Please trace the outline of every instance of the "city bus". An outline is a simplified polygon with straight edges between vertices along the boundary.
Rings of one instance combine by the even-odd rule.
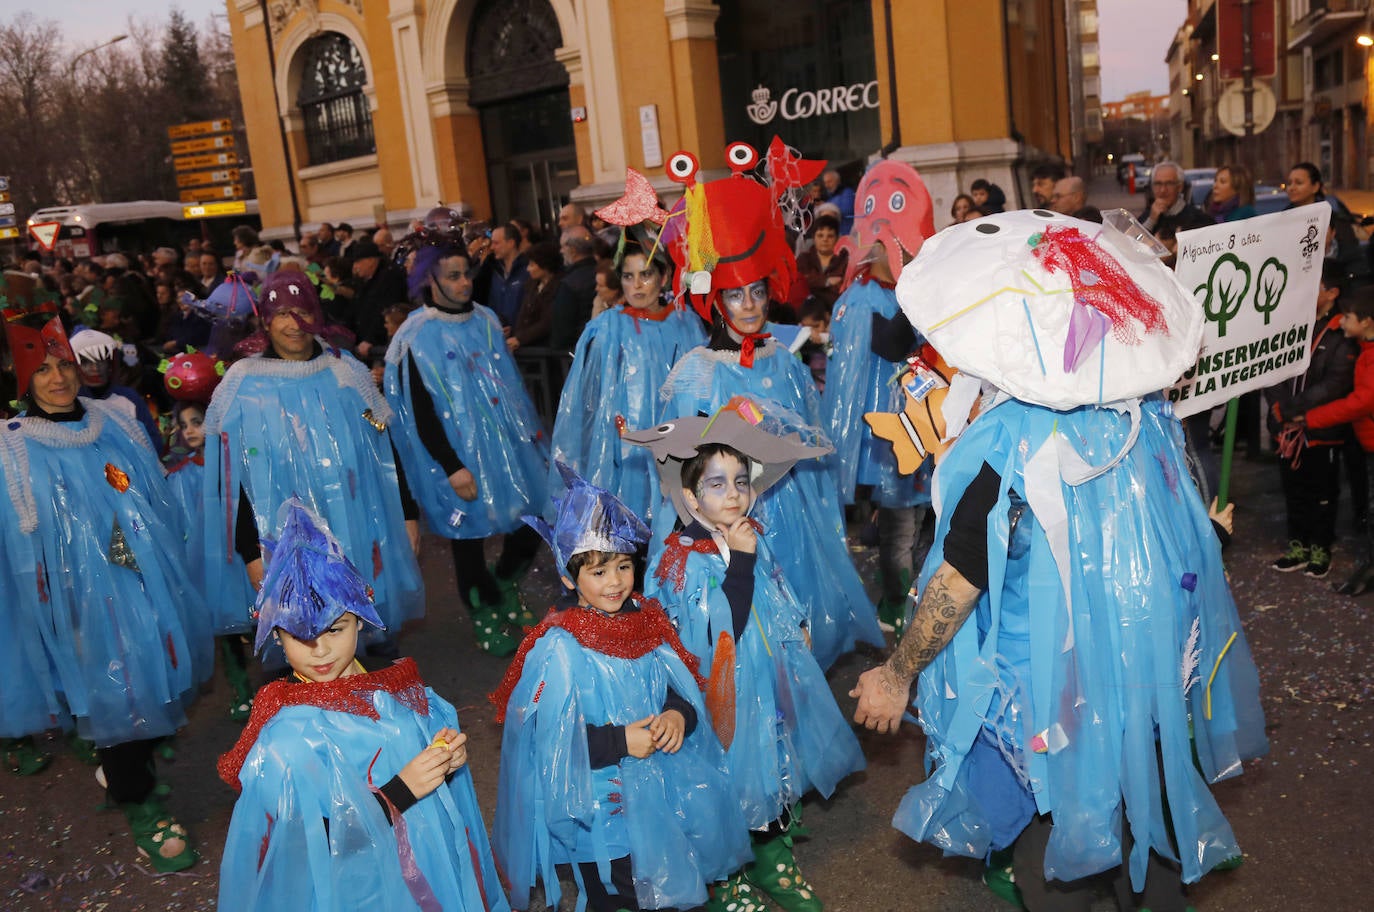
[[[181,249],[194,237],[208,242],[218,251],[228,252],[233,249],[230,235],[234,227],[245,223],[256,230],[261,228],[257,199],[242,201],[189,204],[167,201],[140,201],[49,207],[35,211],[27,221],[28,225],[56,222],[61,225],[53,252],[56,257],[75,259],[99,256],[113,252],[146,253],[163,246]],[[44,253],[30,234],[27,238],[29,251]]]

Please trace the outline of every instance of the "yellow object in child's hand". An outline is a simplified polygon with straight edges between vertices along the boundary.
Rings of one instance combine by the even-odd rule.
[[[429,747],[437,747],[448,751],[449,747],[448,742],[442,738],[436,737]]]

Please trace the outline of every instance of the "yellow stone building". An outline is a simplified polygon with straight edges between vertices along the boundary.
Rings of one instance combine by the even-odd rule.
[[[880,151],[914,164],[928,180],[940,225],[954,195],[980,176],[1002,185],[1013,204],[1025,197],[1029,168],[1045,157],[1072,158],[1065,0],[583,0],[227,0],[254,177],[266,237],[286,237],[325,221],[402,226],[440,201],[469,204],[480,217],[520,217],[549,225],[568,199],[597,203],[619,196],[627,166],[641,170],[671,196],[662,163],[679,148],[696,153],[705,169],[722,169],[725,142],[746,139],[762,149],[775,132],[809,158],[828,158],[853,185],[868,159]]]

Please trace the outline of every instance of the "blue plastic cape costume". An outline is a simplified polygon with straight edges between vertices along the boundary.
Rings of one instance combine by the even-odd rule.
[[[566,463],[593,484],[611,492],[638,516],[649,517],[659,509],[658,480],[650,454],[641,448],[623,445],[616,418],[624,418],[624,427],[632,429],[652,426],[657,416],[657,395],[671,368],[683,355],[707,341],[700,319],[689,309],[672,307],[662,319],[636,315],[644,312],[625,307],[607,311],[588,323],[578,342],[572,366],[564,385],[553,433],[553,459]],[[550,473],[550,491],[562,489],[561,479]]]
[[[872,352],[872,315],[893,318],[899,309],[895,293],[875,280],[860,279],[852,283],[835,303],[831,324],[832,352],[828,360],[826,383],[820,402],[823,426],[836,450],[830,461],[837,474],[838,488],[845,503],[854,503],[856,485],[871,486],[873,503],[883,507],[902,508],[930,502],[928,486],[929,471],[925,469],[913,476],[900,475],[891,445],[873,437],[862,417],[867,412],[902,412],[905,396],[896,379],[905,364],[894,364]]]
[[[424,613],[423,584],[406,533],[390,436],[385,428],[394,418],[366,368],[347,352],[328,349],[307,362],[253,356],[235,363],[217,388],[206,415],[205,556],[210,592],[222,630],[240,606],[228,600],[236,592],[229,578],[235,571],[234,532],[240,487],[252,505],[260,540],[273,537],[280,505],[294,494],[325,520],[349,558],[374,588],[376,608],[390,632]]]
[[[492,839],[516,909],[528,908],[530,890],[541,878],[549,908],[557,906],[561,893],[554,865],[579,862],[598,862],[603,882],[609,883],[611,860],[630,855],[637,901],[644,909],[697,907],[707,900],[706,885],[734,873],[752,857],[747,828],[732,788],[725,758],[708,721],[697,680],[667,642],[635,658],[623,658],[583,645],[571,631],[546,623],[535,631],[519,678],[506,704],[500,782]],[[676,753],[655,752],[646,758],[624,757],[617,765],[591,769],[586,725],[625,725],[662,711],[669,686],[695,707],[699,724]],[[662,611],[652,603],[641,603],[643,611]],[[554,613],[591,612],[580,607]],[[604,625],[613,630],[615,618]]]
[[[204,590],[209,592],[205,561],[200,559],[205,553],[207,526],[202,512],[205,471],[203,455],[199,459],[191,457],[172,467],[167,480],[182,511],[187,532],[187,553],[196,558],[192,565]],[[235,552],[233,556],[234,568],[215,573],[215,585],[231,587],[212,602],[212,606],[226,609],[215,613],[211,620],[216,635],[248,632],[252,626],[252,607],[256,594],[249,580],[241,557]]]
[[[231,819],[220,871],[219,908],[264,912],[327,912],[343,908],[398,912],[445,910],[452,912],[508,912],[475,795],[470,771],[465,765],[403,813],[394,827],[368,784],[383,785],[429,745],[442,727],[459,728],[455,709],[423,684],[408,658],[383,670],[321,684],[276,682],[258,693],[250,726],[261,726],[242,760],[241,770],[221,760],[221,774],[242,788]],[[401,857],[404,844],[414,856],[415,870],[407,873]],[[377,679],[399,679],[397,688],[375,687]],[[294,705],[284,705],[273,688],[284,689]]]
[[[896,828],[954,854],[981,857],[1013,838],[1034,810],[1055,816],[1046,857],[1046,876],[1068,881],[1122,864],[1120,828],[1129,824],[1135,843],[1128,861],[1135,888],[1142,888],[1148,850],[1181,861],[1184,881],[1194,882],[1219,862],[1240,854],[1234,837],[1207,784],[1239,774],[1242,761],[1267,750],[1256,673],[1224,574],[1219,546],[1185,464],[1182,430],[1168,406],[1155,398],[1061,412],[1008,399],[979,415],[952,446],[935,473],[938,532],[923,573],[922,589],[941,563],[953,509],[985,461],[1001,478],[1000,497],[988,520],[989,585],[971,618],[920,677],[916,702],[927,737],[927,779],[910,790],[893,818]],[[1019,819],[1008,819],[1008,794],[1020,797]],[[1133,438],[1131,409],[1139,407],[1138,437]],[[1069,557],[1065,569],[1053,557],[1057,546]]]
[[[547,480],[549,468],[547,437],[506,344],[494,312],[477,304],[471,311],[459,314],[424,306],[411,314],[396,333],[386,354],[385,387],[387,399],[397,415],[393,438],[407,474],[407,481],[432,531],[451,539],[473,539],[508,533],[520,528],[522,515],[542,506],[548,498]],[[446,474],[420,441],[412,408],[408,359],[413,358],[452,448],[478,483],[478,501],[463,500],[454,492]]]
[[[4,699],[0,701],[0,737],[17,737],[55,727],[70,727],[73,717],[78,735],[103,746],[173,734],[185,721],[184,710],[214,666],[209,618],[187,563],[182,518],[142,427],[113,406],[83,398],[84,416],[73,423],[21,417],[0,424],[0,535],[6,591],[0,606],[6,632],[0,654],[5,663]]]
[[[732,782],[750,829],[766,827],[813,789],[828,798],[842,778],[865,767],[864,756],[852,729],[838,707],[820,666],[803,639],[801,624],[806,617],[768,549],[763,536],[757,542],[751,619],[735,646],[734,687],[734,736],[727,752]],[[700,660],[702,669],[712,669],[715,647],[722,632],[734,633],[731,605],[721,587],[728,565],[717,549],[705,554],[692,550],[684,531],[675,532],[667,550],[658,541],[651,552],[647,588],[660,601],[679,630],[684,646]]]
[[[762,496],[754,509],[787,580],[800,601],[812,636],[814,654],[822,669],[828,669],[840,655],[852,650],[857,640],[879,646],[884,642],[873,605],[866,594],[847,550],[843,513],[828,460],[806,460]],[[756,348],[753,368],[742,367],[739,352],[695,348],[676,364],[661,390],[660,422],[680,416],[713,413],[737,394],[770,401],[796,413],[811,426],[820,426],[818,397],[807,367],[770,340]],[[654,537],[661,541],[670,529],[676,514],[665,508],[653,520]]]

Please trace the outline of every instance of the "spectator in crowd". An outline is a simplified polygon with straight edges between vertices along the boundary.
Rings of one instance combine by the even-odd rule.
[[[149,339],[155,335],[160,317],[152,289],[146,278],[138,273],[129,269],[129,261],[122,253],[107,255],[104,277],[107,293],[123,300],[124,314],[134,331],[121,336],[130,341]]]
[[[475,300],[491,309],[497,316],[508,336],[518,314],[524,285],[528,280],[525,255],[520,252],[521,237],[518,226],[513,222],[508,222],[493,229],[491,239],[491,255],[484,264],[475,282]]]
[[[526,255],[530,247],[543,240],[543,235],[534,225],[527,220],[517,218],[510,221],[516,227],[519,233],[519,252]]]
[[[352,225],[345,222],[338,225],[335,230],[335,238],[339,246],[339,256],[344,256],[354,239],[353,234],[354,234]]]
[[[594,256],[595,243],[586,228],[579,225],[565,233],[561,246],[562,257],[566,266],[553,307],[553,324],[549,339],[550,346],[561,350],[574,348],[583,328],[590,319],[595,291],[596,262]]]
[[[840,288],[848,263],[848,257],[846,252],[836,253],[835,248],[839,238],[839,222],[829,215],[821,215],[815,221],[813,227],[813,247],[801,253],[797,258],[798,271],[809,295],[815,298],[828,308],[833,306],[839,294]]]
[[[1031,173],[1031,189],[1034,207],[1043,208],[1052,208],[1054,193],[1057,184],[1069,176],[1067,170],[1063,164],[1052,162],[1044,162],[1034,168]]]
[[[386,259],[390,260],[394,251],[396,246],[394,238],[388,227],[380,227],[373,234],[372,241],[378,248]]]
[[[176,250],[170,247],[158,247],[153,254],[153,265],[155,271],[160,271],[164,269],[176,269],[180,258]]]
[[[570,203],[563,206],[560,210],[557,222],[560,233],[567,231],[575,226],[587,226],[587,215],[585,209],[577,203]]]
[[[239,225],[233,229],[231,235],[235,253],[233,267],[233,272],[241,272],[245,267],[246,259],[253,249],[261,245],[258,233],[249,225]]]
[[[542,346],[547,343],[554,317],[554,302],[560,286],[559,271],[562,261],[559,251],[552,243],[542,242],[532,246],[526,255],[526,268],[529,278],[524,287],[519,311],[510,335],[506,339],[507,348],[513,353],[523,346]]]
[[[1190,203],[1183,193],[1184,185],[1182,169],[1173,161],[1164,161],[1154,166],[1151,185],[1155,200],[1140,216],[1141,225],[1173,252],[1175,248],[1175,236],[1178,231],[1213,225],[1215,220]]]
[[[1374,265],[1366,257],[1374,257],[1374,252],[1361,256],[1359,241],[1354,230],[1354,216],[1338,199],[1327,195],[1319,167],[1310,162],[1299,162],[1290,170],[1286,191],[1290,200],[1289,209],[1319,201],[1326,201],[1333,210],[1328,229],[1326,258],[1339,262],[1345,270],[1344,285],[1351,291],[1369,284]]]
[[[1101,223],[1103,219],[1101,211],[1087,202],[1087,189],[1085,181],[1081,177],[1069,176],[1056,181],[1051,195],[1050,208],[1055,212],[1087,221]]]
[[[361,239],[351,244],[349,260],[355,282],[356,292],[353,300],[351,328],[357,337],[357,355],[364,360],[377,360],[384,355],[387,344],[383,315],[387,307],[407,301],[406,277],[403,271],[384,258],[377,244]]]
[[[1004,191],[997,185],[985,179],[975,179],[970,188],[970,194],[977,208],[985,215],[999,213],[1005,211],[1006,203],[1006,196]]]
[[[848,235],[852,229],[855,194],[854,190],[843,185],[840,173],[832,168],[824,172],[822,176],[822,184],[821,201],[832,203],[840,209],[840,235]]]
[[[200,279],[203,291],[202,297],[207,297],[225,280],[225,272],[220,258],[212,251],[204,248],[199,258]]]
[[[332,289],[332,300],[321,300],[328,322],[348,327],[352,318],[353,303],[358,292],[354,284],[351,261],[345,256],[329,257],[324,263],[324,267],[320,279],[322,293],[325,288]]]
[[[308,263],[318,263],[322,262],[319,243],[317,236],[312,234],[306,234],[301,239],[299,243],[299,256]]]
[[[950,213],[953,225],[965,221],[968,213],[977,207],[972,197],[968,194],[960,193],[954,199],[951,205]]]
[[[331,223],[323,222],[317,232],[319,255],[321,259],[340,255],[340,244],[334,235],[334,228]]]
[[[1254,204],[1255,196],[1251,174],[1245,166],[1227,164],[1217,169],[1213,185],[1204,204],[1206,214],[1216,222],[1230,222],[1253,217],[1258,214]]]

